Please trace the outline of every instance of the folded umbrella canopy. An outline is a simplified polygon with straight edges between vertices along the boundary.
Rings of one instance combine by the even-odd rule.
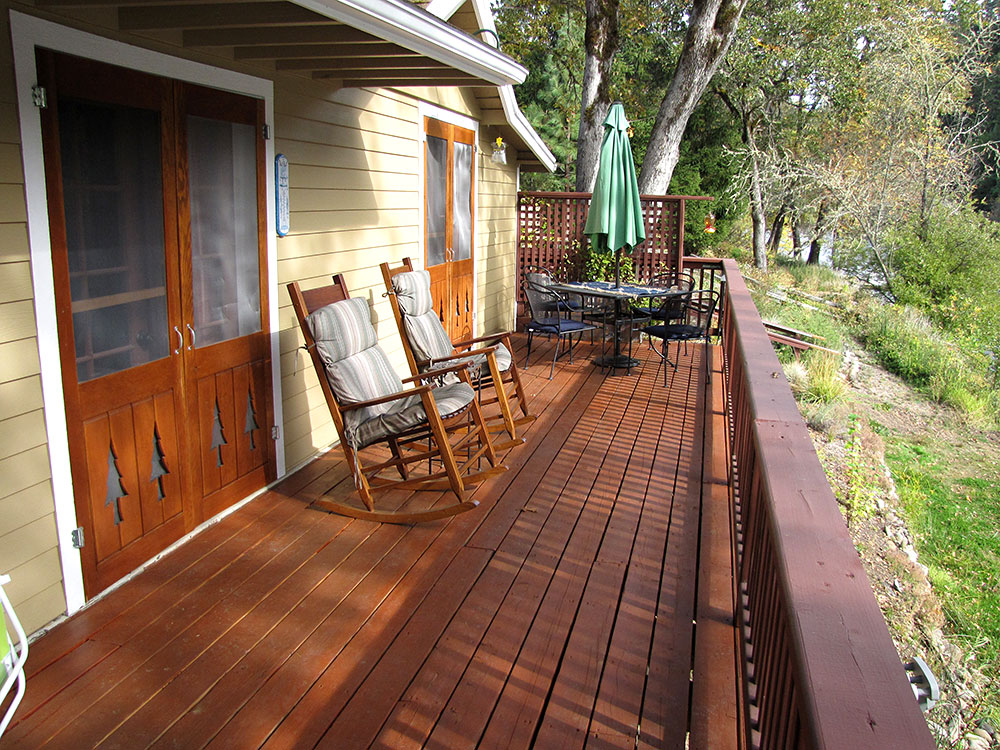
[[[590,236],[593,248],[598,251],[615,251],[615,287],[620,286],[620,252],[625,246],[631,251],[636,245],[645,240],[644,223],[633,155],[628,134],[629,125],[622,103],[616,102],[611,107],[604,124],[604,134],[600,153],[599,166],[584,233]]]

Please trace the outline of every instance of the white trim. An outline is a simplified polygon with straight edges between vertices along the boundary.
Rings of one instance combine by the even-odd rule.
[[[461,127],[466,129],[475,131],[478,140],[480,122],[470,116],[421,100],[419,103],[420,121],[421,132],[423,132],[423,118],[428,117]]]
[[[80,609],[85,602],[80,552],[71,545],[70,532],[77,527],[59,354],[40,116],[32,101],[32,88],[37,81],[35,49],[41,47],[154,74],[264,99],[266,120],[273,124],[273,85],[271,81],[178,58],[109,39],[11,10],[10,20],[19,113],[31,266],[43,397],[59,550],[68,615]],[[266,141],[267,247],[275,424],[281,424],[280,364],[277,357],[278,333],[276,254],[273,168],[274,142]],[[282,476],[285,461],[283,440],[276,443],[276,475]]]
[[[372,34],[482,79],[486,83],[498,85],[523,83],[527,75],[527,70],[509,57],[418,7],[402,0],[292,0],[295,4]]]
[[[524,141],[529,149],[549,172],[554,172],[557,166],[557,161],[543,140],[534,129],[523,114],[517,103],[513,87],[508,85],[498,87],[502,106],[506,117],[510,125]]]
[[[431,0],[423,7],[430,13],[446,21],[447,21],[465,4],[466,0]],[[477,20],[482,21],[477,16]]]
[[[512,128],[521,138],[529,149],[549,172],[556,171],[557,161],[542,139],[524,116],[517,103],[512,85],[498,85],[498,91],[505,117]],[[432,0],[425,6],[428,12],[446,21],[465,4],[466,0]],[[481,29],[497,32],[493,15],[487,0],[471,0],[477,21]]]
[[[478,313],[478,281],[477,276],[479,244],[476,237],[479,221],[478,211],[479,201],[479,162],[477,157],[480,152],[480,123],[471,117],[424,101],[419,101],[419,130],[421,149],[419,185],[420,225],[420,254],[419,263],[413,265],[423,269],[426,251],[426,230],[424,216],[426,212],[426,141],[424,118],[431,118],[473,131],[473,202],[472,206],[473,226],[472,236],[473,286],[473,336],[480,335],[478,329],[480,323]]]

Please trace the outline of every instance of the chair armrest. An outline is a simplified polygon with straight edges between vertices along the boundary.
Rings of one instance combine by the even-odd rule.
[[[340,405],[341,412],[347,412],[366,407],[373,406],[408,397],[421,394],[422,392],[431,390],[431,386],[427,385],[421,385],[413,388],[404,390],[396,393],[364,401]]]
[[[496,346],[490,346],[477,349],[473,352],[459,352],[443,357],[437,357],[432,360],[429,359],[417,360],[415,364],[419,367],[424,367],[431,364],[435,364],[455,360],[464,360],[480,354],[487,354],[492,351],[496,351]]]
[[[454,348],[467,347],[478,343],[482,343],[488,341],[498,341],[502,339],[506,339],[510,337],[510,332],[505,331],[497,333],[482,336],[453,343]]]
[[[467,362],[462,362],[453,365],[428,371],[417,375],[402,379],[403,383],[415,382],[421,380],[425,380],[432,379],[451,372],[455,372],[467,369],[471,363]],[[428,386],[420,386],[423,387],[430,387]]]

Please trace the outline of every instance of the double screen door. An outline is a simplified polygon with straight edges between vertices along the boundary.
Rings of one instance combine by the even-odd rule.
[[[425,267],[431,275],[431,291],[437,313],[453,341],[472,338],[474,328],[473,207],[475,135],[474,131],[431,118],[425,118]]]
[[[274,472],[265,241],[263,107],[262,101],[42,50],[38,54],[40,81],[48,94],[42,120],[58,333],[77,518],[83,531],[82,555],[86,596],[92,597],[211,516],[266,484]]]

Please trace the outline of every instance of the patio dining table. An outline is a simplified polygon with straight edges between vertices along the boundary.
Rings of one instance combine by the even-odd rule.
[[[623,303],[644,299],[665,298],[684,294],[685,290],[675,287],[661,287],[631,284],[621,284],[617,287],[613,282],[599,281],[586,281],[582,282],[557,282],[547,285],[552,289],[558,292],[613,300],[613,352],[611,356],[603,355],[594,361],[603,368],[609,368],[613,374],[616,369],[624,368],[629,375],[631,368],[639,364],[638,360],[622,353],[619,321],[621,317]]]

